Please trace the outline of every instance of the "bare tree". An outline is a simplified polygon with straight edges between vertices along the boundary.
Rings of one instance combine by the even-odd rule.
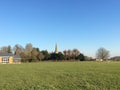
[[[1,46],[1,52],[7,52],[8,47],[7,46],[3,46],[2,48]]]
[[[28,59],[32,58],[31,57],[31,52],[33,48],[31,43],[27,44],[26,43],[25,51],[26,52],[24,52]]]
[[[14,47],[14,51],[15,53],[13,54],[17,55],[20,55],[24,50],[24,48],[20,45],[16,44]]]
[[[0,52],[9,53],[10,53],[12,52],[10,44],[9,46],[5,46],[1,47],[1,48]]]
[[[67,50],[64,50],[63,52],[65,56],[65,60],[67,60],[68,53]]]
[[[76,59],[76,58],[80,53],[81,52],[77,49],[73,49],[72,52],[72,59]]]
[[[70,49],[67,51],[68,55],[68,59],[70,60],[72,55],[72,51]]]
[[[81,52],[77,49],[73,49],[73,53],[75,56],[75,57],[79,55],[80,53]]]
[[[110,57],[109,51],[104,48],[99,48],[96,53],[96,57],[99,59],[104,59],[102,60],[106,59],[104,60],[108,59],[109,55]]]
[[[26,44],[25,51],[26,52],[31,52],[33,48],[31,43],[27,43],[29,44]]]

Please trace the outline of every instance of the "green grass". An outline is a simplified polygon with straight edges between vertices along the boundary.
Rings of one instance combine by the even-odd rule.
[[[0,65],[0,90],[120,90],[120,62],[109,62],[111,63],[103,62],[43,62],[39,63],[32,63],[8,65]]]

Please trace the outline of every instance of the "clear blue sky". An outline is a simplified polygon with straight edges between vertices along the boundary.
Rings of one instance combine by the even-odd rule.
[[[24,47],[26,43],[32,43],[34,47],[39,47],[41,50],[46,49],[50,52],[54,51],[55,42],[56,43],[58,43],[59,49],[61,51],[65,49],[70,49],[77,48],[83,53],[86,55],[94,57],[97,49],[101,47],[103,47],[107,49],[111,52],[111,56],[116,56],[120,55],[120,0],[0,0],[0,47],[6,45],[10,45],[14,46],[16,44],[20,44]]]

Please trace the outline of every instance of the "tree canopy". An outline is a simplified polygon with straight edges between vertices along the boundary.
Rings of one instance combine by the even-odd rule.
[[[12,50],[12,48],[9,44],[9,46],[5,46],[1,47],[0,52],[3,52],[14,53],[14,55],[20,55],[22,59],[22,62],[34,62],[45,61],[52,60],[52,61],[56,60],[54,61],[58,60],[56,61],[65,60],[69,60],[67,61],[72,60],[77,60],[84,61],[85,59],[85,58],[84,54],[81,54],[79,50],[75,48],[76,49],[69,50],[71,49],[65,50],[62,52],[57,52],[59,53],[53,52],[51,53],[46,50],[41,50],[40,52],[40,49],[36,47],[32,47],[34,46],[30,43],[26,44],[26,45],[24,48],[22,45],[16,44],[13,48]]]
[[[99,59],[103,59],[104,60],[108,59],[109,55],[110,57],[109,51],[104,48],[99,48],[96,53],[96,57]]]

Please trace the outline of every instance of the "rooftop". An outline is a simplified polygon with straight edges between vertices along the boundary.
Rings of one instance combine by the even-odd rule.
[[[6,53],[0,52],[0,56],[13,56],[13,54],[11,53]]]

